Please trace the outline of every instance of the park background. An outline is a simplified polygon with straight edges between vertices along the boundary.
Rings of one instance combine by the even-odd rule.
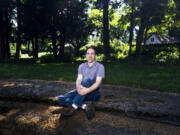
[[[21,78],[28,79],[53,80],[58,80],[72,82],[76,81],[77,73],[77,69],[79,64],[85,61],[85,52],[87,47],[94,46],[97,51],[97,61],[103,63],[105,67],[106,77],[104,81],[105,84],[121,85],[140,88],[144,88],[161,91],[172,92],[180,92],[180,29],[180,1],[176,0],[87,0],[0,0],[0,79],[17,79]]]

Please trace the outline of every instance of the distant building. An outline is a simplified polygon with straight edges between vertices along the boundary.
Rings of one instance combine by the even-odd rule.
[[[146,41],[145,43],[146,45],[153,44],[162,44],[175,43],[179,43],[180,41],[179,39],[172,37],[164,36],[156,34],[152,34]]]

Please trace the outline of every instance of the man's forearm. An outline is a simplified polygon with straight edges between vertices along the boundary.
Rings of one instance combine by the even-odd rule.
[[[81,80],[76,80],[76,89],[80,89],[79,88],[81,84]]]
[[[101,82],[97,82],[95,83],[90,87],[89,88],[89,92],[87,93],[89,93],[95,90],[99,87],[100,87]]]

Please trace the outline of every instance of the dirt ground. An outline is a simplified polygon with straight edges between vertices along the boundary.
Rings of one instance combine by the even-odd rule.
[[[55,114],[53,113],[55,110],[62,109],[62,107],[44,104],[28,102],[0,101],[0,135],[59,135],[180,135],[180,127],[167,124],[159,123],[153,121],[149,121],[140,119],[135,119],[129,118],[120,113],[116,112],[108,112],[96,111],[96,116],[92,121],[87,120],[85,113],[81,111],[72,117],[70,118],[61,118],[61,114]]]
[[[103,85],[102,90],[102,96],[101,100],[96,103],[96,107],[100,110],[115,110],[120,112],[124,112],[128,116],[134,116],[134,118],[144,118],[154,120],[161,122],[170,123],[176,125],[180,125],[180,104],[176,104],[180,102],[180,94],[176,93],[172,93],[160,92],[149,90],[137,88],[120,86],[108,85]],[[63,94],[75,89],[75,83],[64,82],[60,81],[49,81],[39,80],[17,79],[8,79],[6,80],[0,80],[0,99],[2,100],[6,99],[16,101],[28,101],[32,102],[33,101],[45,103],[45,102],[52,105],[58,104],[56,98],[58,95]]]

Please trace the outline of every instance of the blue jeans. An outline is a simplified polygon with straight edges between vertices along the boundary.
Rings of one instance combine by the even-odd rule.
[[[75,90],[69,93],[62,95],[58,96],[58,103],[62,106],[63,106],[67,107],[72,105],[73,104],[78,105],[76,106],[81,107],[84,101],[98,101],[100,99],[101,95],[100,90],[99,92],[99,88],[95,89],[97,90],[92,91],[92,92],[82,96],[83,95],[78,94],[77,90]],[[94,81],[88,78],[84,78],[81,83],[81,85],[87,88],[88,88],[95,83],[94,82]]]

